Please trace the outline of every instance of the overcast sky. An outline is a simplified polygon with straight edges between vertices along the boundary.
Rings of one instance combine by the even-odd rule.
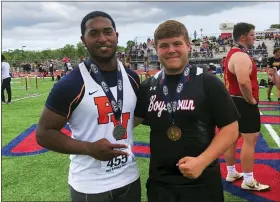
[[[269,28],[270,24],[278,24],[280,20],[280,2],[259,3],[243,2],[106,2],[13,2],[2,2],[2,50],[14,49],[26,46],[25,50],[38,50],[60,48],[67,44],[72,44],[76,45],[80,40],[80,23],[83,17],[88,13],[95,10],[105,11],[112,16],[116,23],[117,30],[119,33],[119,45],[125,46],[128,40],[134,40],[137,36],[139,41],[145,40],[144,36],[153,36],[154,31],[159,24],[168,19],[175,19],[185,24],[191,35],[196,29],[199,35],[202,27],[204,35],[212,35],[212,33],[220,33],[219,24],[227,21],[235,23],[242,21],[253,23],[258,31],[262,31]]]

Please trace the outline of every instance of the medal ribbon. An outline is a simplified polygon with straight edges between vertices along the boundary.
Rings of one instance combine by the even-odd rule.
[[[164,71],[161,72],[161,78],[160,83],[163,94],[164,95],[165,103],[169,117],[169,119],[172,123],[173,125],[175,122],[175,113],[177,109],[179,99],[184,87],[184,84],[188,82],[190,78],[190,67],[188,63],[187,66],[185,68],[183,73],[180,78],[174,94],[174,99],[171,101],[168,88],[166,84],[166,76]]]
[[[244,46],[243,48],[243,46],[239,44],[235,44],[234,46],[240,49],[250,56],[251,58],[250,52],[249,54],[249,50],[246,50]]]
[[[101,73],[99,69],[95,64],[91,62],[90,65],[90,69],[89,73],[93,75],[95,81],[101,86],[109,101],[111,105],[113,113],[115,117],[118,122],[119,125],[120,123],[120,122],[123,104],[123,80],[122,76],[121,69],[119,62],[117,62],[118,66],[117,67],[117,103],[110,89]]]

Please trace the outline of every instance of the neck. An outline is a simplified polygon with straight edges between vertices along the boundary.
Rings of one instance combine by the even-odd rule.
[[[247,50],[248,50],[248,47],[246,43],[238,41],[240,42],[236,43],[242,46]]]
[[[92,59],[94,63],[95,63],[100,70],[105,71],[114,71],[117,67],[117,58],[115,57],[114,56],[111,60],[107,61],[101,61],[93,59]]]
[[[183,72],[185,68],[188,63],[186,64],[179,69],[166,69],[165,67],[164,71],[166,75],[177,75],[183,73]]]

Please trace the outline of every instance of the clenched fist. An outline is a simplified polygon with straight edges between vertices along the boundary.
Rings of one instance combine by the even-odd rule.
[[[184,176],[189,178],[194,179],[198,178],[202,173],[203,171],[206,167],[205,163],[201,161],[202,160],[197,157],[185,157],[181,159],[180,159],[176,166],[178,166],[180,171]]]

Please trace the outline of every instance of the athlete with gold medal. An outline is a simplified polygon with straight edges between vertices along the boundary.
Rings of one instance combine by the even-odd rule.
[[[227,90],[224,85],[218,78],[198,67],[191,67],[188,62],[188,53],[190,50],[190,42],[187,29],[182,23],[173,20],[169,20],[159,25],[154,34],[154,38],[156,50],[163,69],[152,77],[145,80],[139,87],[135,112],[134,125],[136,126],[144,122],[150,126],[150,149],[151,153],[149,169],[149,175],[146,186],[148,202],[204,201],[215,202],[224,200],[222,183],[219,163],[217,159],[221,154],[225,152],[238,137],[238,122],[239,114]],[[220,130],[216,135],[215,132],[216,125]]]

